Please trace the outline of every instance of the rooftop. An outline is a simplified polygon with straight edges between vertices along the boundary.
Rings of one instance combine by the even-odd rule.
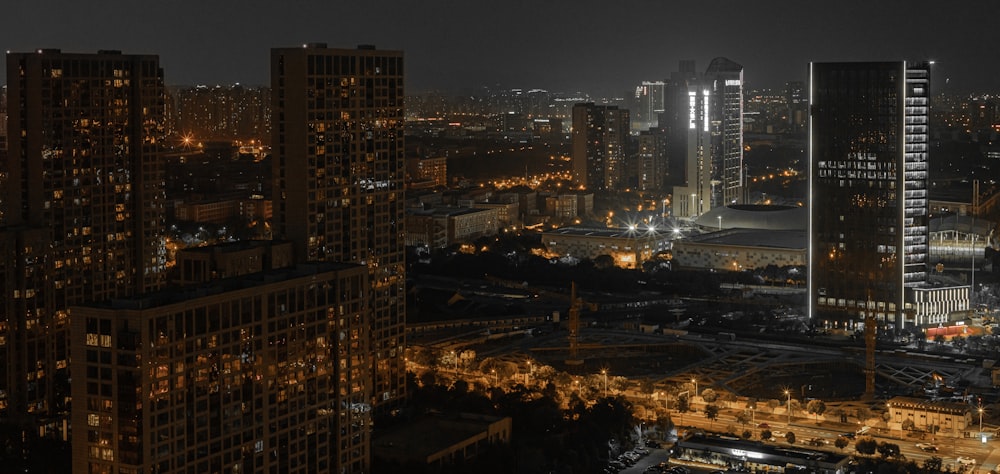
[[[803,230],[774,230],[752,229],[729,229],[695,236],[676,242],[680,244],[687,242],[731,246],[739,246],[805,250],[808,242],[807,232]]]

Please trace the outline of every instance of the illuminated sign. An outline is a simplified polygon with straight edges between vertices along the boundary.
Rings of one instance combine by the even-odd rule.
[[[689,129],[695,129],[697,120],[696,115],[697,109],[696,92],[691,91],[689,94]]]
[[[728,79],[724,82],[726,86],[740,86],[742,85],[742,81],[740,80]]]
[[[734,456],[744,457],[752,459],[763,459],[764,455],[761,453],[751,451],[747,451],[739,449],[732,449],[731,452]]]

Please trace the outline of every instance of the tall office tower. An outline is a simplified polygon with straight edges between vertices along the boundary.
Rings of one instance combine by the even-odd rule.
[[[870,63],[814,63],[810,65],[809,182],[810,191],[808,284],[810,315],[818,321],[856,327],[870,315],[889,328],[902,329],[907,308],[906,293],[925,283],[928,246],[927,161],[929,67],[927,63],[874,62]]]
[[[72,321],[73,429],[73,470],[80,473],[178,473],[182,472],[255,474],[282,473],[370,473],[370,373],[368,351],[367,269],[360,265],[312,263],[209,282],[189,289],[175,288],[136,297],[75,307]]]
[[[573,122],[572,137],[573,143],[572,158],[574,178],[585,185],[590,191],[617,191],[623,188],[625,184],[626,155],[628,143],[630,122],[629,111],[615,106],[599,106],[592,103],[580,103],[573,106]]]
[[[380,51],[368,45],[353,50],[328,48],[323,44],[312,44],[297,48],[278,48],[271,50],[272,132],[274,178],[273,207],[275,236],[294,242],[297,261],[339,261],[366,265],[370,272],[370,343],[374,381],[370,392],[378,412],[393,410],[405,397],[404,334],[405,316],[404,163],[404,81],[403,54],[399,51]]]
[[[714,188],[713,207],[743,202],[743,66],[728,59],[720,57],[712,60],[706,71],[704,81],[710,93],[708,114],[710,119],[713,178],[718,184]]]
[[[665,83],[662,81],[643,81],[640,86],[636,87],[634,99],[634,113],[631,119],[632,123],[632,130],[637,131],[647,130],[658,126],[658,117],[664,110],[664,101]]]
[[[641,191],[664,191],[668,172],[667,151],[667,137],[663,129],[654,128],[639,132],[637,149],[634,157],[636,182],[636,188]]]
[[[674,186],[672,202],[672,216],[682,218],[694,218],[710,210],[712,201],[711,123],[709,116],[710,91],[702,85],[700,81],[693,79],[673,84],[672,90],[673,123],[669,124],[668,146],[672,152],[667,155],[671,166],[676,161],[683,163],[682,174],[685,186]]]
[[[672,203],[672,215],[681,218],[692,218],[702,214],[714,207],[743,201],[743,145],[742,141],[743,121],[743,67],[725,58],[716,58],[710,64],[704,75],[695,74],[693,61],[682,61],[678,71],[672,74],[665,88],[665,105],[660,124],[668,134],[668,157],[671,175],[682,176],[684,180],[673,180],[675,185]]]
[[[35,421],[53,421],[41,430],[62,429],[70,399],[68,344],[70,306],[128,296],[160,288],[164,280],[166,258],[164,236],[164,182],[160,146],[164,133],[164,76],[155,55],[124,55],[117,51],[102,51],[95,54],[72,54],[48,49],[33,53],[7,53],[9,151],[6,165],[7,183],[6,248],[17,256],[8,267],[0,319],[8,333],[2,366],[8,371],[3,390],[9,396],[7,416],[15,418],[34,415]]]
[[[807,92],[805,85],[802,81],[791,81],[786,83],[785,91],[786,111],[786,124],[790,132],[799,132],[804,130],[808,120],[808,110],[809,106]]]

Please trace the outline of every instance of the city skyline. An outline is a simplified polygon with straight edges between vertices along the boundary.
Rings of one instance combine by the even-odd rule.
[[[992,90],[998,66],[979,60],[989,42],[990,20],[1000,14],[1000,4],[971,2],[943,7],[931,1],[863,3],[856,1],[825,8],[788,1],[726,5],[722,16],[697,5],[632,0],[612,7],[592,1],[533,4],[525,2],[426,5],[392,1],[333,6],[311,1],[282,6],[264,1],[204,3],[183,0],[155,13],[141,3],[110,1],[99,7],[57,0],[43,2],[8,6],[9,17],[19,19],[0,32],[0,48],[14,52],[56,47],[68,52],[92,52],[102,49],[117,49],[130,54],[159,54],[170,84],[268,84],[268,51],[273,47],[290,47],[315,41],[345,47],[374,43],[379,49],[402,50],[408,55],[407,92],[438,90],[464,92],[485,86],[518,87],[621,96],[640,81],[664,79],[679,60],[692,59],[703,65],[716,56],[725,56],[745,66],[747,88],[781,87],[786,81],[805,80],[808,61],[879,60],[902,58],[935,60],[935,91],[979,92]],[[591,34],[604,28],[614,35]]]

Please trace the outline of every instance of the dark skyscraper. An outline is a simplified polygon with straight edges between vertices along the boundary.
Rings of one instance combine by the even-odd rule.
[[[79,304],[129,296],[159,288],[163,282],[166,260],[164,240],[164,182],[160,147],[164,133],[163,75],[156,55],[123,55],[117,51],[103,51],[96,54],[71,54],[53,50],[40,50],[34,53],[7,53],[9,152],[2,169],[6,174],[6,225],[0,232],[6,265],[0,278],[5,297],[0,300],[3,367],[7,372],[2,380],[6,414],[15,420],[34,415],[35,422],[48,423],[41,431],[62,430],[70,399],[68,343],[70,308]]]
[[[713,179],[718,182],[714,191],[714,208],[744,201],[743,192],[743,67],[727,58],[720,57],[712,60],[705,74],[705,83],[710,89],[709,114],[711,131]]]
[[[615,106],[599,106],[592,103],[580,103],[573,107],[573,127],[572,131],[573,141],[572,158],[574,177],[592,191],[616,191],[625,186],[626,160],[630,123],[629,111]]]
[[[809,301],[811,317],[827,324],[854,327],[868,315],[873,315],[881,324],[898,329],[903,328],[907,289],[920,287],[925,281],[928,246],[927,161],[929,67],[927,63],[875,62],[871,63],[812,63],[810,69],[809,174],[810,178],[809,257]]]
[[[682,61],[678,72],[673,73],[665,88],[665,108],[660,125],[668,134],[668,157],[671,174],[684,177],[674,183],[685,185],[674,187],[672,213],[675,217],[694,218],[716,207],[743,201],[743,69],[741,65],[722,57],[713,60],[703,76],[695,75],[693,61]]]
[[[360,384],[354,388],[370,392],[376,410],[395,407],[404,395],[405,254],[404,229],[404,75],[402,51],[380,51],[367,45],[354,49],[332,49],[320,43],[302,47],[273,49],[271,54],[272,86],[272,136],[275,185],[273,195],[274,235],[294,242],[297,261],[333,261],[363,264],[369,269],[370,346],[374,380],[367,386]]]

